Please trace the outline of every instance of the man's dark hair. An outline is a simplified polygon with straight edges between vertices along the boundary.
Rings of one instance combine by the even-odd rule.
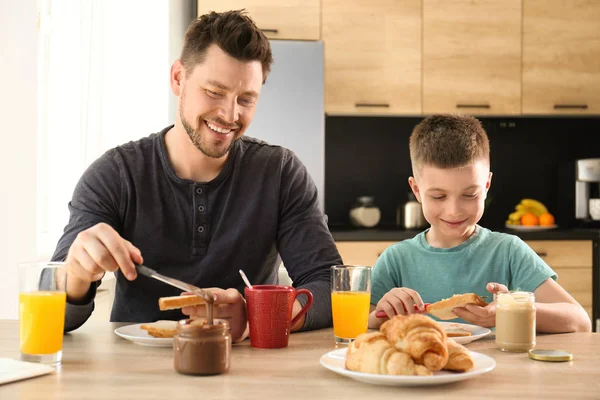
[[[202,63],[205,59],[207,48],[214,44],[226,53],[237,60],[245,62],[252,61],[259,61],[262,66],[264,83],[270,71],[273,59],[269,41],[263,33],[246,14],[244,10],[234,10],[220,13],[212,12],[201,16],[190,24],[185,35],[184,44],[180,59],[188,73],[198,64]]]

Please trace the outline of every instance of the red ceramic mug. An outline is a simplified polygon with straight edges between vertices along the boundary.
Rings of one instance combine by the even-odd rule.
[[[253,285],[251,289],[246,286],[245,293],[247,313],[250,331],[250,342],[252,347],[259,348],[280,348],[287,347],[291,327],[306,313],[313,303],[313,295],[308,289],[296,289],[290,286],[276,285]],[[291,318],[295,299],[302,294],[306,295],[308,299],[304,306],[294,319]]]

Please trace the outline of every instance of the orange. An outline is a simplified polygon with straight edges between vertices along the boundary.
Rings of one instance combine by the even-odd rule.
[[[521,218],[521,224],[525,226],[538,226],[539,224],[539,219],[535,214],[531,213],[525,213]]]
[[[549,213],[544,213],[539,216],[539,222],[540,226],[550,226],[554,225],[555,221],[555,220],[554,216],[551,213],[547,212]]]

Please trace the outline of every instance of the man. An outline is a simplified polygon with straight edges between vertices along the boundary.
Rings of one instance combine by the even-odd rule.
[[[291,151],[243,136],[254,115],[261,88],[270,70],[272,59],[269,41],[247,16],[239,11],[205,14],[188,27],[180,60],[173,62],[170,75],[171,88],[178,99],[178,113],[175,124],[136,142],[131,142],[107,151],[87,169],[78,183],[70,203],[70,220],[53,256],[54,261],[66,259],[68,267],[66,331],[77,329],[91,316],[96,289],[105,271],[116,271],[116,292],[110,321],[146,322],[161,319],[181,319],[185,315],[199,317],[204,316],[205,306],[160,312],[157,298],[180,294],[178,290],[157,281],[136,274],[134,263],[146,265],[164,274],[212,291],[215,296],[214,317],[229,319],[233,339],[238,342],[248,335],[245,302],[241,294],[244,284],[237,270],[242,269],[253,284],[275,283],[282,258],[295,286],[309,289],[314,295],[314,305],[291,331],[331,326],[330,285],[329,266],[342,263],[318,205],[316,188],[306,169]],[[298,313],[306,299],[294,304],[294,315]]]

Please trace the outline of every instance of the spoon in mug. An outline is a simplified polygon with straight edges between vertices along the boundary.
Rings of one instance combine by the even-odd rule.
[[[239,272],[243,280],[248,288],[252,289],[252,286],[244,272],[240,269]]]

